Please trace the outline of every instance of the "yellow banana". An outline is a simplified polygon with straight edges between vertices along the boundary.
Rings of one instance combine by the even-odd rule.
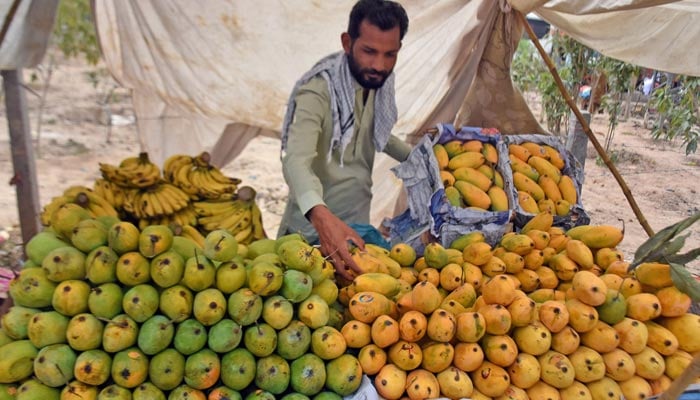
[[[180,154],[176,154],[167,158],[163,165],[163,176],[168,180],[172,182],[172,179],[175,171],[180,167],[187,164],[192,165],[192,157],[186,155]]]
[[[40,218],[42,225],[46,226],[50,226],[51,217],[54,212],[63,205],[72,202],[70,198],[62,195],[60,196],[53,197],[49,203],[45,205],[41,213]]]
[[[194,227],[190,225],[186,224],[181,226],[181,235],[190,239],[197,243],[200,247],[204,247],[205,237]]]
[[[252,226],[250,223],[248,226],[237,232],[234,235],[238,243],[246,244],[250,243],[252,236]]]
[[[268,237],[264,229],[262,214],[261,210],[256,203],[253,203],[251,207],[251,215],[253,230],[253,240],[259,240]]]

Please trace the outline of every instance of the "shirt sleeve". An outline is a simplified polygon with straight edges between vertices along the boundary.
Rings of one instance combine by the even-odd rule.
[[[397,161],[402,162],[406,160],[412,148],[409,144],[404,141],[393,135],[390,135],[388,142],[384,149],[384,152]]]
[[[318,155],[317,147],[329,103],[329,97],[325,81],[321,78],[316,78],[299,88],[295,100],[296,105],[292,123],[289,128],[286,151],[282,159],[282,168],[284,177],[289,187],[290,195],[294,197],[300,209],[301,213],[305,215],[310,209],[317,205],[324,204],[322,184],[312,169],[312,163]]]

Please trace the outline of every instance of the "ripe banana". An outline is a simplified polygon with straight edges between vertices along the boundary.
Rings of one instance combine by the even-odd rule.
[[[253,230],[253,240],[258,240],[263,239],[268,237],[264,229],[263,221],[262,217],[262,213],[260,209],[256,203],[253,203],[251,207],[251,215]]]

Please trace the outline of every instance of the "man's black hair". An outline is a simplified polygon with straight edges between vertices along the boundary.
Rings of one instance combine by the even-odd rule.
[[[384,31],[392,29],[398,26],[400,29],[400,38],[402,40],[408,29],[408,17],[403,7],[397,2],[385,0],[360,0],[355,5],[351,11],[349,20],[348,33],[351,39],[354,40],[358,38],[360,33],[359,30],[361,22],[365,20]]]

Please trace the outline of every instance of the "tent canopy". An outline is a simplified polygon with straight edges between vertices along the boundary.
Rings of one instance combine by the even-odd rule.
[[[122,85],[132,90],[140,140],[154,161],[162,162],[170,154],[210,150],[217,165],[224,165],[236,157],[250,140],[259,135],[278,137],[289,93],[297,78],[322,56],[340,49],[340,35],[347,27],[347,16],[355,0],[321,1],[208,0],[206,6],[190,0],[93,0],[93,10],[100,44],[109,70]],[[533,12],[582,43],[606,55],[649,68],[700,77],[700,47],[695,43],[700,34],[700,0],[439,0],[400,0],[409,14],[410,22],[396,68],[399,117],[394,133],[402,137],[420,133],[440,122],[495,127],[507,134],[543,132],[510,79],[510,63],[522,31],[513,12]],[[0,66],[5,69],[33,66],[43,55],[58,0],[23,0],[12,21],[6,21],[12,2],[1,2],[0,15],[10,26],[0,48]],[[377,157],[375,193],[398,193],[396,182],[389,179],[391,162],[385,157]],[[374,196],[385,205],[373,208],[373,214],[385,216],[395,196]]]

